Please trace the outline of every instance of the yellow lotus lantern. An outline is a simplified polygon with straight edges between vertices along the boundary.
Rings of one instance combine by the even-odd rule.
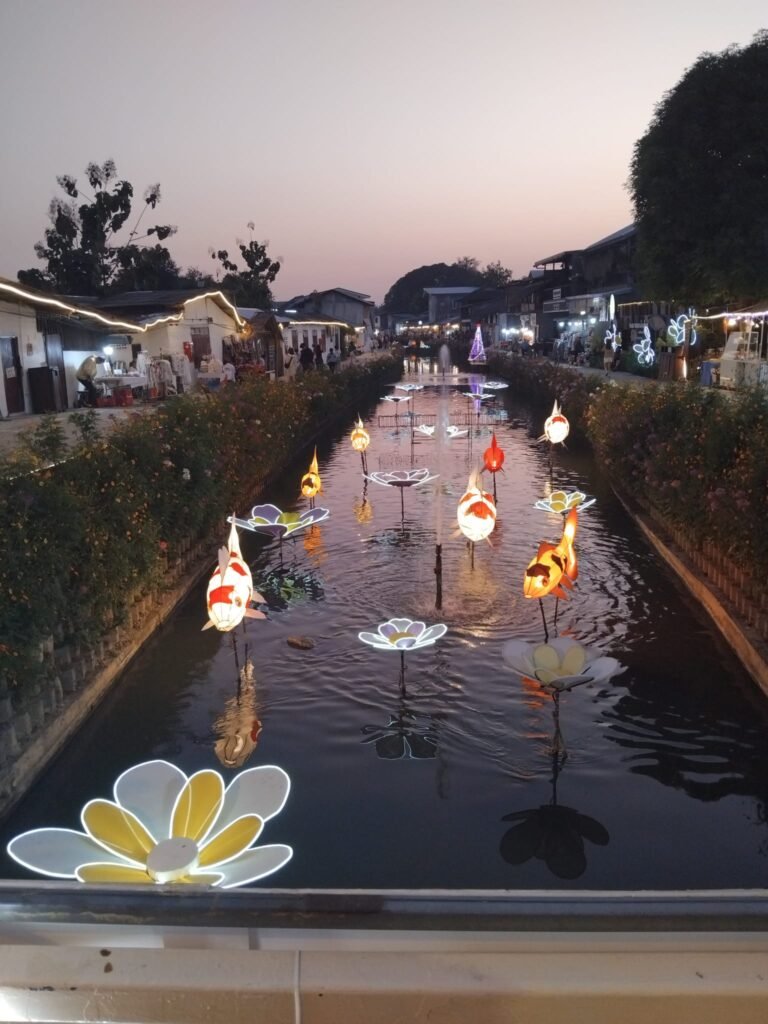
[[[469,540],[474,543],[487,539],[493,531],[496,521],[496,508],[492,495],[479,488],[474,473],[469,482],[467,490],[460,500],[457,511],[457,519],[459,528],[464,536]]]
[[[367,430],[366,430],[360,417],[358,415],[358,420],[353,429],[350,436],[351,443],[354,450],[360,453],[362,465],[363,473],[367,473],[367,458],[366,451],[370,443],[370,436]]]
[[[370,436],[364,426],[362,421],[358,416],[358,420],[354,427],[350,436],[351,443],[354,450],[359,452],[364,453],[368,447],[370,442]]]
[[[542,598],[551,594],[559,598],[568,599],[567,590],[571,589],[578,575],[577,559],[573,545],[578,523],[578,514],[575,508],[570,511],[566,519],[561,540],[557,545],[542,541],[536,556],[529,564],[526,570],[524,580],[524,597],[529,598]]]
[[[544,427],[544,437],[552,444],[563,443],[567,437],[570,429],[569,422],[562,412],[557,401],[555,401],[552,413],[545,422]]]
[[[321,479],[319,473],[316,448],[308,470],[302,478],[300,486],[302,495],[310,499],[310,505],[313,506],[315,496],[321,492]]]

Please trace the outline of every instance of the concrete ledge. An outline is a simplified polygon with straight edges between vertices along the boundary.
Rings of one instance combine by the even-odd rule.
[[[624,496],[615,491],[626,512],[638,526],[648,541],[665,562],[669,565],[709,615],[716,627],[749,673],[764,693],[768,696],[768,647],[759,633],[738,617],[731,604],[721,590],[713,584],[703,579],[692,565],[686,554],[669,538],[660,536],[657,525],[652,525],[648,517],[630,505]]]

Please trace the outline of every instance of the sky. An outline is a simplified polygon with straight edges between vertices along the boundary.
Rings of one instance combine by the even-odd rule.
[[[399,276],[424,264],[474,256],[483,264],[498,260],[523,277],[536,259],[589,244],[632,222],[631,200],[626,185],[634,142],[645,132],[657,103],[701,53],[746,44],[768,21],[765,0],[608,2],[604,0],[473,0],[150,0],[0,0],[0,93],[5,99],[0,150],[0,275],[14,278],[18,269],[39,265],[32,246],[42,238],[58,174],[81,176],[88,162],[112,159],[138,195],[159,180],[163,196],[155,221],[179,226],[167,244],[178,264],[213,270],[210,247],[236,250],[236,239],[248,239],[248,221],[283,266],[272,290],[278,299],[340,285],[380,299]]]

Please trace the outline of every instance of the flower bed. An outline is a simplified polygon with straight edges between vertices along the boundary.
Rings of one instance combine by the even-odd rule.
[[[97,434],[92,413],[77,414],[81,439],[69,449],[56,422],[46,419],[24,447],[0,461],[0,691],[33,689],[43,674],[49,674],[54,644],[95,649],[110,629],[128,619],[145,594],[172,582],[197,542],[223,523],[226,513],[250,498],[326,421],[378,394],[382,385],[400,378],[402,360],[389,355],[352,363],[335,374],[311,372],[287,383],[257,379],[224,389],[219,395],[185,395],[167,402],[150,415],[138,415],[114,427],[106,438]]]

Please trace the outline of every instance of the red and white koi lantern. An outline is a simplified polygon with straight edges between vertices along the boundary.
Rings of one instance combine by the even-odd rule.
[[[552,413],[545,422],[544,427],[544,435],[550,443],[555,444],[564,442],[568,435],[570,427],[568,419],[563,415],[557,401],[555,401]]]
[[[469,540],[476,543],[489,537],[495,527],[496,519],[496,508],[492,495],[475,486],[470,486],[459,502],[457,513],[457,521],[462,534]]]
[[[266,618],[263,613],[250,608],[251,602],[255,600],[261,603],[266,603],[261,595],[254,592],[251,572],[241,553],[237,531],[233,522],[227,546],[219,549],[219,561],[209,581],[206,598],[206,605],[209,619],[203,629],[214,627],[219,631],[228,632],[236,628],[245,617],[256,618]]]

